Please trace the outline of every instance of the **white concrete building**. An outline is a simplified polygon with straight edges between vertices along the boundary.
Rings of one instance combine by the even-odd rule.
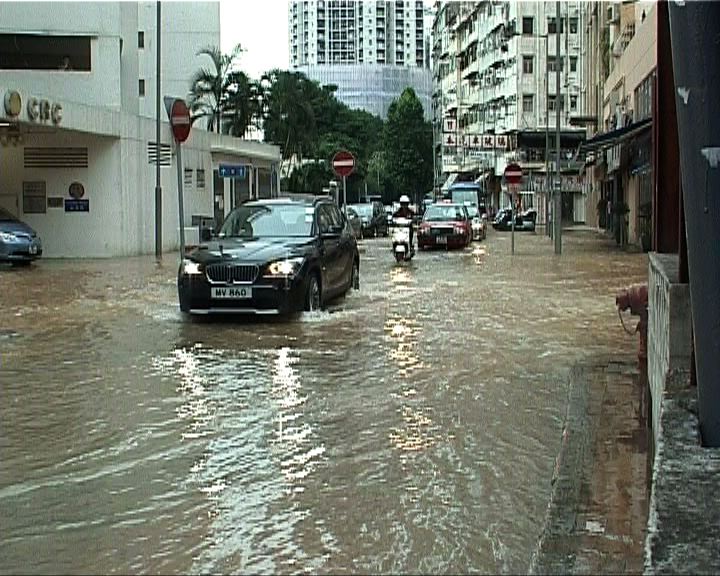
[[[359,108],[384,118],[393,99],[398,98],[406,86],[411,86],[423,104],[426,117],[430,119],[431,91],[430,60],[428,39],[430,32],[423,0],[364,1],[348,0],[293,0],[290,5],[288,27],[291,67],[324,84],[338,85],[337,98],[352,108]]]
[[[156,117],[156,3],[107,2],[57,3],[1,2],[0,13],[0,204],[34,227],[43,239],[45,257],[100,257],[152,253],[155,249]],[[251,195],[271,196],[278,190],[280,150],[275,146],[235,139],[194,128],[183,146],[184,224],[188,244],[197,236],[197,215],[221,219],[236,202]],[[220,46],[218,2],[175,2],[161,4],[161,95],[186,99],[192,73],[205,63],[196,53],[204,46]],[[162,248],[165,252],[179,248],[177,155],[164,106],[161,107]],[[220,178],[220,164],[245,165],[245,179]]]
[[[573,125],[572,119],[582,113],[585,81],[583,75],[583,1],[560,1],[560,22],[556,21],[557,2],[547,2],[482,0],[470,2],[437,2],[433,31],[433,101],[437,179],[460,174],[499,178],[508,164],[518,162],[532,178],[526,179],[527,197],[545,188],[546,130],[550,144],[550,167],[555,161],[556,108],[560,108],[561,166],[568,169],[567,154],[578,147],[585,134],[584,129]],[[569,204],[562,210],[577,221],[584,221],[584,200],[567,195]],[[573,194],[581,192],[577,176],[563,175],[563,187]],[[496,183],[493,193],[501,206],[506,200]],[[536,204],[541,222],[544,218],[544,204]],[[555,71],[560,68],[560,83],[558,87]]]

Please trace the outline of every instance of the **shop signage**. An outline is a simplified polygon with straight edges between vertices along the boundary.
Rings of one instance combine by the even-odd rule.
[[[45,122],[52,121],[53,124],[59,124],[62,120],[62,106],[58,103],[52,103],[48,100],[31,97],[27,103],[27,113],[30,120],[36,122]]]
[[[63,109],[60,103],[41,98],[30,97],[26,104],[26,110],[28,118],[31,122],[51,122],[56,125],[61,123],[63,116]],[[21,113],[23,105],[22,97],[18,91],[14,90],[8,90],[4,97],[4,106],[5,114],[10,117],[17,117]]]
[[[69,195],[74,199],[81,199],[84,195],[84,189],[83,185],[79,182],[73,182],[69,187]]]
[[[16,91],[10,90],[6,92],[4,99],[4,103],[5,113],[10,117],[15,117],[19,115],[22,109],[22,100],[20,94]]]
[[[245,178],[246,172],[246,165],[242,165],[220,164],[218,170],[219,176],[223,178],[238,178],[242,179]]]
[[[89,212],[89,199],[65,199],[65,212]]]

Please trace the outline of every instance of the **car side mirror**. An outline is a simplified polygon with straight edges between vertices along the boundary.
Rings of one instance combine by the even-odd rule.
[[[205,242],[210,241],[211,241],[213,236],[213,232],[212,229],[208,228],[202,228],[200,234],[200,239]]]

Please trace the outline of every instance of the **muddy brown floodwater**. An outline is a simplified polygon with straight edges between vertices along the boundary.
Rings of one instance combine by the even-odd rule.
[[[516,234],[516,255],[510,258],[510,234],[490,231],[488,239],[458,252],[421,252],[408,266],[395,265],[386,239],[365,240],[361,256],[361,289],[322,312],[283,321],[190,321],[178,311],[175,277],[178,255],[104,260],[43,260],[28,269],[0,268],[0,570],[4,573],[165,573],[169,572],[322,573],[526,573],[542,528],[567,405],[569,368],[585,358],[636,348],[637,340],[623,333],[614,304],[616,291],[646,277],[647,256],[621,252],[595,233],[566,232],[562,257],[554,257],[552,242],[541,234]]]

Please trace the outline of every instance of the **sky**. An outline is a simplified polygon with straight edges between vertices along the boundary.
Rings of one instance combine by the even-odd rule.
[[[223,53],[229,53],[238,42],[245,50],[240,56],[238,63],[240,69],[253,78],[259,78],[261,74],[274,68],[289,69],[288,24],[288,8],[289,4],[287,0],[220,0],[220,33],[221,49]]]

